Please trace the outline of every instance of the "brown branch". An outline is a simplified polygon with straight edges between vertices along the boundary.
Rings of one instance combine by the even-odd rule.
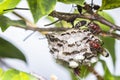
[[[26,30],[29,30],[43,32],[48,32],[46,34],[50,32],[56,32],[65,31],[69,29],[72,29],[70,28],[62,28],[64,27],[60,28],[55,27],[51,28],[41,28],[29,26],[27,27],[26,28],[18,25],[12,25],[15,27],[22,28]],[[112,37],[116,39],[120,40],[120,34],[114,33],[103,31],[102,31],[98,34],[101,36],[105,36],[103,37],[107,36]]]
[[[120,26],[118,26],[110,22],[101,16],[97,14],[95,14],[96,20],[96,21],[100,21],[99,22],[106,25],[112,29],[120,31]]]
[[[92,15],[88,14],[83,14],[69,13],[65,13],[54,11],[50,14],[48,15],[54,17],[55,17],[61,20],[64,20],[68,22],[72,22],[77,18],[81,18],[85,19],[94,20],[99,22],[108,26],[112,29],[115,30],[119,30],[120,32],[120,26],[118,26],[114,24],[113,24],[101,16],[97,14]]]
[[[43,31],[49,31],[47,32],[51,31],[49,32],[54,31],[65,31],[69,29],[70,28],[40,28],[38,27],[34,24],[21,15],[19,13],[15,12],[12,13],[15,14],[15,15],[23,20],[28,23],[32,25],[28,25],[27,23],[26,27],[25,27],[21,25],[12,25],[12,26],[25,29],[27,30],[38,31],[42,32]]]
[[[104,38],[106,36],[118,39],[119,41],[120,39],[120,35],[116,33],[106,32],[107,31],[102,31],[99,35],[103,36]]]
[[[65,31],[69,29],[72,29],[70,28],[59,28],[55,27],[51,28],[44,28],[32,27],[30,26],[25,28],[25,27],[14,25],[14,27],[22,28],[22,29],[35,31],[43,32],[47,31],[48,32],[54,32],[52,31],[56,32]]]
[[[59,20],[64,20],[68,22],[74,21],[76,18],[82,18],[92,20],[96,20],[100,22],[109,26],[111,26],[109,27],[115,30],[116,28],[116,30],[120,30],[120,27],[113,24],[108,21],[102,17],[97,14],[93,15],[85,15],[79,14],[65,13],[54,11],[50,14],[48,15],[51,16],[59,18]],[[40,31],[40,32],[47,31],[49,32],[54,31],[58,31],[56,32],[61,31],[65,31],[69,29],[70,28],[55,28],[57,27],[53,28],[39,28],[34,24],[25,18],[21,15],[15,12],[12,13],[15,14],[15,15],[29,23],[29,25],[28,23],[26,28],[18,25],[14,25],[14,26],[26,29],[27,30]],[[120,40],[120,35],[116,33],[113,33],[102,31],[100,35],[109,36],[117,39]]]
[[[25,27],[14,25],[14,27],[22,28],[26,30],[30,30],[34,31],[45,32],[45,31],[50,32],[56,32],[65,31],[69,29],[72,29],[70,28],[59,28],[55,27],[51,28],[44,28],[32,27],[30,26],[25,28]],[[120,34],[114,33],[103,31],[101,31],[99,35],[101,36],[105,36],[103,37],[107,36],[115,38],[119,40],[120,40]],[[46,34],[47,34],[47,33],[46,32]]]

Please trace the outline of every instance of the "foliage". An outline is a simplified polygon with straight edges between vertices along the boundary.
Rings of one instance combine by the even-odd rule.
[[[25,21],[21,20],[12,20],[7,17],[3,15],[0,15],[0,20],[1,18],[0,22],[0,26],[2,30],[3,31],[4,31],[10,26],[19,26],[26,27],[26,25]]]
[[[107,66],[105,61],[101,60],[99,61],[102,63],[105,74],[104,72],[104,79],[107,80],[119,80],[120,78],[120,76],[111,75],[113,74],[110,72],[108,67]]]
[[[101,39],[102,39],[104,43],[104,47],[110,52],[113,62],[114,66],[115,66],[116,59],[115,55],[116,57],[115,51],[115,47],[114,49],[115,43],[115,39],[110,37],[101,37]],[[101,12],[99,12],[99,14],[109,21],[114,24],[114,21],[112,17],[108,14],[103,11]],[[103,24],[99,23],[98,24],[100,25],[101,29],[105,31],[109,31],[111,29],[109,27]],[[111,43],[111,44],[110,45],[110,43]]]
[[[29,74],[25,72],[16,70],[17,69],[10,69],[6,71],[3,71],[0,67],[0,80],[39,80],[37,78],[32,75]]]
[[[16,5],[21,1],[19,0],[0,0],[0,14],[3,14],[7,12],[3,10],[10,9],[16,7]]]
[[[35,22],[37,22],[39,19],[40,18],[50,13],[51,11],[52,13],[52,9],[53,10],[56,3],[56,0],[36,0],[32,1],[34,0],[30,1],[32,0],[27,0],[31,11]],[[48,4],[49,4],[49,5],[48,6]]]
[[[19,48],[18,48],[12,43],[8,41],[3,37],[0,37],[0,57],[5,58],[13,58],[20,59],[26,62],[26,59],[24,55],[20,50]]]
[[[104,11],[99,11],[98,14],[102,16],[107,20],[114,24],[115,23],[113,18],[107,13]],[[111,29],[109,27],[103,24],[99,23],[98,24],[100,25],[101,29],[105,31],[109,31]]]
[[[61,2],[67,4],[71,4],[82,5],[83,7],[85,0],[27,0],[29,7],[30,10],[33,17],[33,19],[35,23],[40,19],[45,16],[49,15],[55,8],[57,2]],[[9,28],[9,26],[19,26],[23,28],[27,28],[27,26],[26,21],[21,19],[22,20],[14,20],[9,18],[4,15],[7,11],[7,13],[13,12],[11,10],[7,10],[7,9],[11,9],[15,8],[20,1],[21,0],[0,0],[0,27],[3,32],[6,31],[7,28]],[[14,58],[22,60],[26,62],[27,62],[23,52],[11,42],[7,40],[8,39],[2,37],[0,33],[0,58]],[[32,76],[31,75],[24,72],[13,69],[7,70],[9,71],[3,71],[1,68],[0,71],[0,80],[15,80],[19,78],[21,80],[38,80]],[[98,11],[99,16],[100,15],[113,24],[114,24],[114,22],[113,18],[109,15],[106,13],[102,11],[104,10],[108,10],[118,8],[120,7],[120,0],[102,0],[102,4]],[[101,37],[104,43],[104,47],[108,49],[112,58],[112,59],[114,66],[116,65],[116,61],[115,46],[115,38],[107,37]],[[105,80],[119,80],[120,78],[120,76],[117,76],[111,73],[109,70],[108,66],[107,66],[105,61],[101,60],[100,61],[104,70],[104,76],[103,76]],[[104,31],[109,32],[110,28],[108,25],[102,24],[96,21]],[[85,69],[86,68],[82,66],[81,69],[82,69],[81,72],[82,72],[86,71],[86,73],[79,76],[84,77],[85,77],[90,73]],[[64,21],[62,21],[64,26],[66,27],[66,22]],[[73,78],[74,80],[75,78],[72,74]],[[67,25],[70,24],[69,22]],[[94,64],[93,68],[95,66]]]
[[[120,3],[120,0],[102,0],[102,5],[100,9],[101,10],[112,9],[120,7],[120,4],[117,3]]]
[[[111,55],[114,66],[115,66],[116,60],[115,47],[114,49],[115,43],[115,39],[114,38],[106,37],[102,37],[102,39],[104,43],[104,47],[107,48],[110,53],[110,55]]]
[[[71,0],[59,0],[57,1],[62,2],[68,4],[72,4],[83,5],[83,4],[85,0],[73,0],[75,1]]]

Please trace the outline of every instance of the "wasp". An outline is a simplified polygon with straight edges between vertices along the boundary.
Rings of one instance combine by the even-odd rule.
[[[94,34],[98,34],[102,31],[100,27],[97,23],[91,22],[88,24],[88,27],[91,33],[92,32]]]
[[[99,10],[100,6],[95,4],[93,4],[93,0],[91,2],[91,4],[87,4],[85,1],[84,6],[77,5],[77,9],[80,14],[82,14],[83,9],[84,10],[88,13],[90,14],[94,14],[94,13],[95,10]]]
[[[81,27],[81,26],[85,26],[87,23],[87,21],[83,20],[79,21],[78,23],[75,23],[77,24],[73,27],[77,29]]]
[[[100,53],[104,56],[107,57],[109,56],[109,54],[108,50],[102,47],[103,44],[100,43],[102,42],[98,39],[94,39],[96,40],[89,40],[89,44],[90,44],[91,51],[95,52]]]
[[[82,20],[80,21],[77,23],[75,23],[77,24],[73,27],[77,29],[83,26],[86,26],[91,33],[95,34],[99,34],[102,30],[98,24],[94,22],[87,22],[86,20]]]

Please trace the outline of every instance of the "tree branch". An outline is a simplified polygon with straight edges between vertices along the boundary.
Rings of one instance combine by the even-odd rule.
[[[105,36],[103,37],[107,36],[118,39],[119,41],[120,39],[120,35],[116,33],[106,32],[104,31],[100,31],[102,32],[98,35]]]
[[[54,17],[55,17],[61,20],[64,20],[68,22],[72,22],[77,18],[81,18],[85,19],[94,20],[99,22],[108,26],[112,29],[115,30],[119,30],[120,32],[120,26],[118,26],[114,24],[113,24],[101,16],[97,14],[92,15],[88,14],[83,14],[69,13],[65,13],[54,11],[50,14],[48,15]]]
[[[28,30],[36,31],[43,32],[47,31],[47,33],[46,34],[50,32],[58,32],[65,31],[69,29],[72,29],[70,28],[59,28],[55,27],[51,28],[44,28],[32,27],[30,26],[25,28],[25,27],[15,25],[14,27],[22,28]],[[114,33],[103,31],[102,31],[98,34],[101,36],[105,36],[103,37],[107,36],[115,38],[119,40],[120,40],[120,34]]]

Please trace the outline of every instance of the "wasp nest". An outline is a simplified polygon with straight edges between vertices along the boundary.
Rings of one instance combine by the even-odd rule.
[[[99,52],[103,53],[104,51],[101,45],[100,41],[101,41],[98,37],[93,34],[88,30],[72,29],[70,29],[65,32],[57,33],[51,33],[46,35],[46,36],[48,40],[49,48],[51,53],[55,59],[58,59],[68,63],[70,68],[75,68],[81,65],[90,65],[91,63],[95,63],[98,59],[98,54]],[[105,53],[103,55],[105,56],[109,55]]]

